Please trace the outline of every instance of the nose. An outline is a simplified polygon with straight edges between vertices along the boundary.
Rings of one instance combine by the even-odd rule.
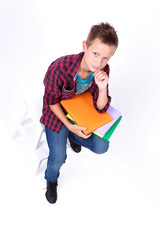
[[[96,65],[99,69],[102,65],[102,59],[100,58],[98,58],[96,62]]]

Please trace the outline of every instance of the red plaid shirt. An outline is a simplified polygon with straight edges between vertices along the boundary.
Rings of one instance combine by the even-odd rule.
[[[40,121],[43,124],[48,128],[58,133],[63,125],[62,121],[53,113],[49,105],[53,105],[60,102],[62,100],[71,98],[75,95],[76,91],[76,86],[77,82],[76,75],[79,65],[84,54],[84,52],[81,52],[81,53],[73,55],[69,55],[61,57],[56,60],[50,65],[46,74],[43,82],[45,86],[45,90],[43,100],[43,106],[42,115]],[[89,90],[93,97],[93,104],[97,111],[101,113],[106,112],[110,104],[111,98],[108,93],[108,85],[107,88],[108,104],[101,110],[98,109],[97,106],[98,91],[98,87],[93,78],[93,81],[91,85],[88,90]],[[107,64],[102,70],[106,72],[109,77],[109,65]],[[66,114],[66,111],[62,108],[65,114]]]

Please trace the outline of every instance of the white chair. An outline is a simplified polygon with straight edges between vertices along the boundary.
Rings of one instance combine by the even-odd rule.
[[[39,161],[39,167],[40,165],[42,160],[46,159],[48,156],[48,148],[45,135],[44,126],[40,123],[40,119],[42,112],[43,101],[43,97],[42,96],[38,96],[33,98],[29,98],[25,100],[24,108],[18,121],[17,122],[14,133],[13,134],[13,138],[16,138],[17,134],[19,133],[25,142],[26,145],[32,149],[35,153]]]

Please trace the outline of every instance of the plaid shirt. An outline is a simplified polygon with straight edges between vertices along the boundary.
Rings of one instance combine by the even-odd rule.
[[[84,54],[82,51],[81,53],[73,55],[69,55],[61,57],[56,60],[50,65],[46,74],[43,82],[45,86],[45,90],[43,100],[43,106],[42,115],[40,119],[40,122],[50,129],[58,133],[63,125],[62,121],[52,112],[50,106],[60,102],[62,100],[71,98],[75,95],[76,91],[77,80],[76,76],[79,65]],[[101,110],[97,109],[97,105],[98,91],[99,93],[98,87],[93,78],[93,81],[91,85],[88,89],[92,95],[93,99],[93,103],[96,110],[101,113],[106,112],[110,104],[111,98],[108,93],[108,85],[107,90],[108,102],[105,107]],[[101,70],[105,71],[109,76],[109,65],[108,64]],[[62,108],[65,114],[67,112]]]

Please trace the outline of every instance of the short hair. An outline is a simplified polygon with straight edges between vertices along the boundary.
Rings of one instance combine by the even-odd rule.
[[[103,22],[96,25],[93,25],[91,28],[86,41],[86,42],[88,48],[93,42],[96,38],[99,38],[102,42],[103,43],[110,45],[115,45],[117,49],[118,45],[118,37],[116,32],[114,28],[108,23],[103,23]]]

